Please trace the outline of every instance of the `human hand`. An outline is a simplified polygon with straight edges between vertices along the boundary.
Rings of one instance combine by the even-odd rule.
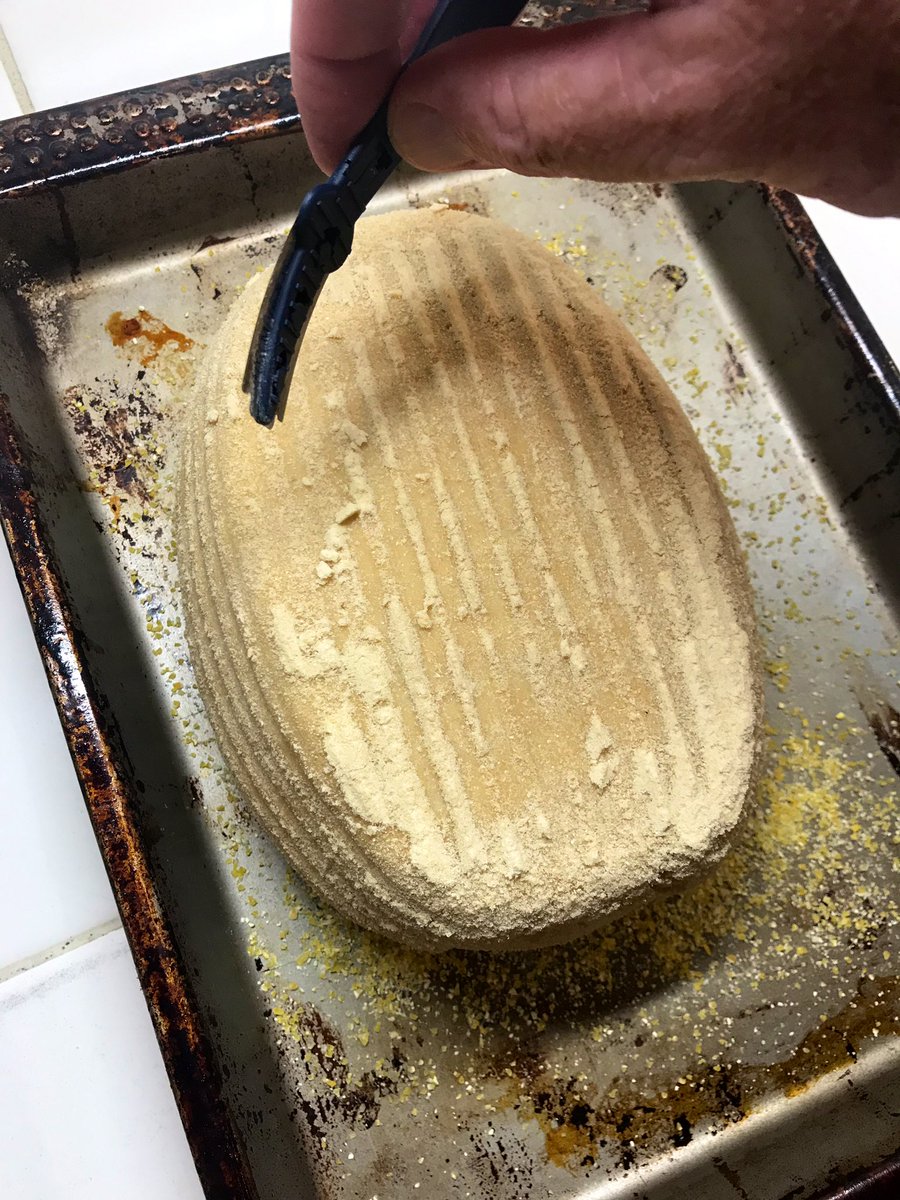
[[[413,65],[398,81],[391,99],[389,132],[400,155],[423,170],[502,166],[524,175],[571,176],[607,181],[761,180],[871,215],[900,214],[900,4],[892,0],[659,0],[651,13],[602,19],[545,31],[516,27],[476,32],[442,46]],[[427,0],[295,0],[292,57],[295,94],[316,161],[329,172],[385,96],[434,3]]]

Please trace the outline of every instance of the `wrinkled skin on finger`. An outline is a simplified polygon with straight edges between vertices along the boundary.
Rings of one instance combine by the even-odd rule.
[[[868,214],[900,213],[900,4],[893,0],[664,0],[652,14],[596,21],[557,30],[502,29],[473,34],[438,49],[403,73],[393,93],[390,131],[400,153],[422,169],[441,170],[464,166],[503,166],[524,174],[577,176],[605,181],[662,181],[712,178],[764,180]],[[316,42],[307,32],[328,8],[327,28],[332,39],[352,6],[348,0],[296,0],[295,73],[298,98],[319,164],[328,170],[388,89],[431,3],[377,1],[365,7],[371,32],[346,42],[357,58],[328,58],[338,43]]]
[[[433,7],[434,0],[295,0],[292,19],[291,52],[294,92],[314,157],[323,170],[330,174],[350,144],[386,96]]]

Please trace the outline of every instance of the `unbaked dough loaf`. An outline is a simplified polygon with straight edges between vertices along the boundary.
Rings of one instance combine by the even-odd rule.
[[[748,794],[758,749],[760,694],[750,591],[731,523],[703,452],[676,401],[629,333],[582,279],[535,242],[493,221],[448,209],[371,217],[361,222],[352,259],[329,281],[306,336],[284,420],[269,431],[252,424],[240,383],[265,279],[249,284],[210,351],[188,420],[180,484],[178,552],[191,658],[223,754],[262,821],[315,891],[360,923],[419,946],[525,947],[567,940],[656,891],[704,871],[723,854]]]

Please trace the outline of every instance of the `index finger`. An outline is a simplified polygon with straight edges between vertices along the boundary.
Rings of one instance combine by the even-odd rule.
[[[434,0],[294,0],[291,46],[293,90],[314,158],[324,171],[331,172],[383,99],[400,68],[408,43],[410,26],[421,22]]]

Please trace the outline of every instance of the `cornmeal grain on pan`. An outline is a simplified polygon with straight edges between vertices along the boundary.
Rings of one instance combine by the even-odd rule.
[[[746,800],[758,754],[761,700],[750,589],[729,517],[703,452],[674,397],[619,320],[572,271],[538,244],[496,222],[451,210],[377,216],[361,223],[352,257],[329,281],[306,336],[283,423],[268,431],[251,422],[240,383],[265,278],[248,285],[208,355],[185,435],[179,502],[179,557],[192,662],[223,754],[256,812],[314,890],[360,923],[419,946],[526,947],[565,941],[654,892],[701,873],[723,855]]]

